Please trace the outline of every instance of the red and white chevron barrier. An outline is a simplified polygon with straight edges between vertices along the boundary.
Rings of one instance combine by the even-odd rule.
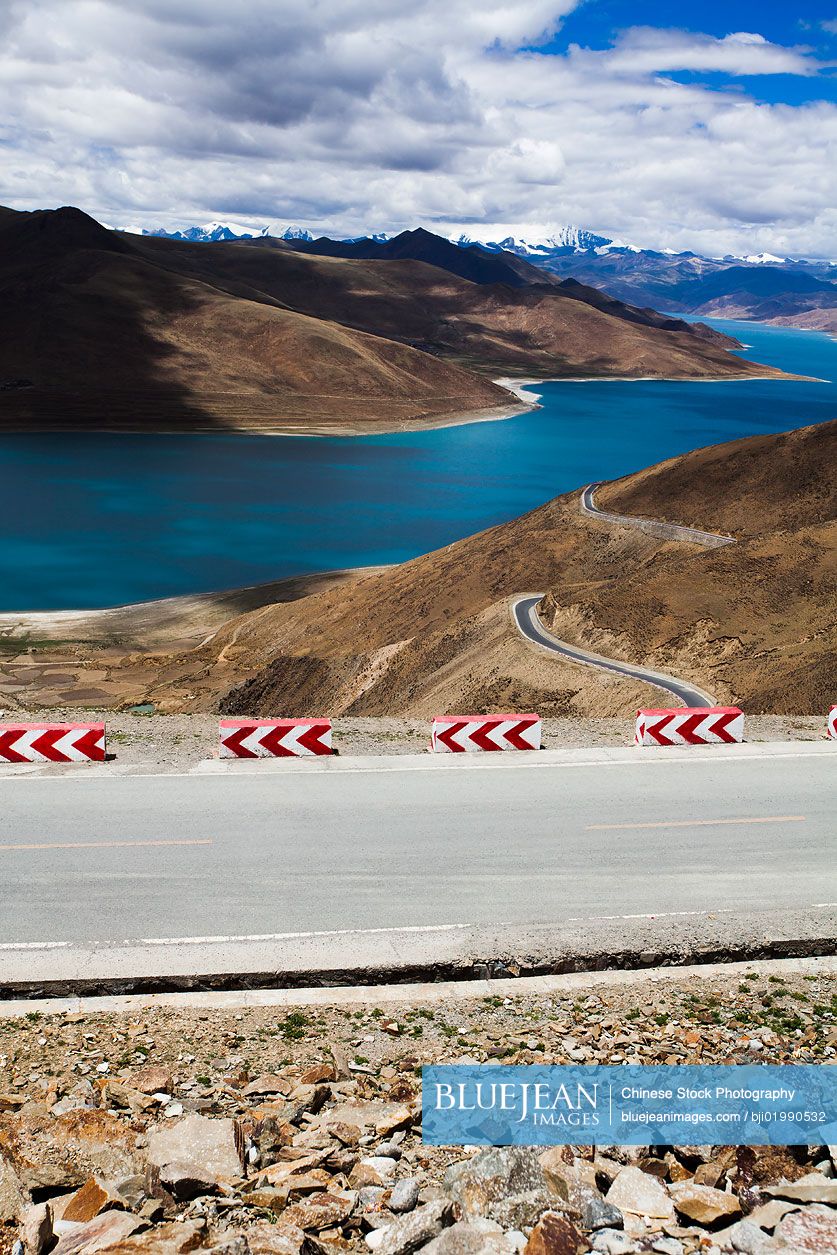
[[[837,705],[831,707],[827,725],[829,738],[837,740]]]
[[[743,741],[744,727],[744,716],[740,708],[705,707],[701,708],[642,710],[637,712],[635,739],[636,745],[661,745],[666,746],[688,744],[739,743]]]
[[[431,749],[435,752],[455,752],[514,750],[539,750],[541,745],[541,718],[535,714],[503,714],[499,715],[455,716],[441,716],[433,718],[431,733]]]
[[[64,763],[84,761],[105,762],[105,727],[104,723],[84,724],[29,723],[2,723],[0,727],[0,762],[13,763],[44,762]]]
[[[248,758],[322,755],[333,754],[331,719],[323,718],[303,719],[228,719],[220,721],[220,758]]]

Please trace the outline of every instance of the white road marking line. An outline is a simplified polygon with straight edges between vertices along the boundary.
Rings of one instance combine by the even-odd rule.
[[[0,844],[0,852],[8,851],[59,850],[85,849],[187,846],[206,846],[214,844],[212,839],[149,839],[147,840],[114,840],[71,842],[59,842]]]
[[[737,908],[710,908],[702,910],[679,911],[673,912],[659,912],[579,917],[572,917],[565,922],[612,921],[634,919],[653,919],[714,915],[725,913],[736,913]]]
[[[119,946],[211,944],[215,943],[256,942],[302,939],[312,937],[333,937],[401,933],[414,934],[464,930],[480,927],[474,924],[444,924],[438,925],[331,930],[275,934],[217,936],[182,938],[156,938],[126,939],[120,942],[72,943],[68,941],[0,943],[0,951],[31,950],[44,950],[73,947],[80,950],[94,946],[100,949],[111,949]],[[702,910],[569,917],[561,923],[588,923],[643,919],[656,919],[703,916],[711,917],[738,913],[738,908],[710,908]],[[837,903],[818,903],[793,909],[831,909],[837,907]],[[495,929],[517,927],[512,921],[502,921],[491,926]],[[543,927],[536,923],[525,927]]]
[[[262,942],[303,939],[308,938],[392,934],[409,934],[442,932],[468,929],[475,926],[471,924],[443,924],[435,925],[357,929],[324,930],[268,934],[204,936],[172,938],[140,938],[137,942],[126,940],[124,944],[165,945],[216,944],[244,942]]]
[[[713,826],[747,824],[761,824],[791,822],[804,822],[807,817],[799,815],[787,816],[702,819],[625,823],[597,824],[587,825],[584,831],[598,831],[673,828],[685,828],[697,826]]]

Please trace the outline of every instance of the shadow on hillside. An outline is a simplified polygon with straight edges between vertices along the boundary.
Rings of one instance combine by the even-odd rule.
[[[189,371],[189,343],[175,344],[160,333],[174,317],[195,311],[200,303],[183,279],[148,263],[126,239],[104,228],[76,209],[4,214],[0,220],[0,430],[47,430],[51,431],[175,429],[222,428],[224,423],[201,396]]]

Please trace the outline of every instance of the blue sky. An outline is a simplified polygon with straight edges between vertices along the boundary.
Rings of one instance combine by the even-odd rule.
[[[296,223],[338,235],[419,225],[488,240],[512,233],[533,240],[572,222],[640,246],[723,253],[837,256],[837,6],[709,0],[688,12],[655,0],[321,0],[131,0],[7,0],[0,10],[0,201],[23,209],[70,202],[117,226],[181,226],[221,219],[252,227]]]
[[[543,51],[565,52],[570,44],[576,43],[595,49],[604,49],[612,45],[624,31],[634,27],[666,28],[673,27],[721,39],[733,31],[757,32],[770,42],[784,46],[807,46],[818,59],[837,61],[837,3],[806,3],[802,12],[793,3],[761,2],[757,0],[703,0],[687,21],[681,11],[673,21],[672,5],[664,0],[585,0],[566,18],[560,31],[542,47]],[[719,73],[708,74],[692,71],[670,71],[671,77],[683,82],[703,81],[717,90],[738,90],[750,93],[769,103],[799,104],[811,100],[837,101],[837,78],[828,73],[809,79],[792,74],[760,75],[755,83],[753,77]]]

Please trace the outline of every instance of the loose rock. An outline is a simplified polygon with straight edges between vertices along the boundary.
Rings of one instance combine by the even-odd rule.
[[[637,1167],[628,1166],[621,1170],[606,1196],[606,1201],[623,1212],[655,1219],[674,1220],[674,1206],[665,1187],[655,1178],[643,1172]]]

